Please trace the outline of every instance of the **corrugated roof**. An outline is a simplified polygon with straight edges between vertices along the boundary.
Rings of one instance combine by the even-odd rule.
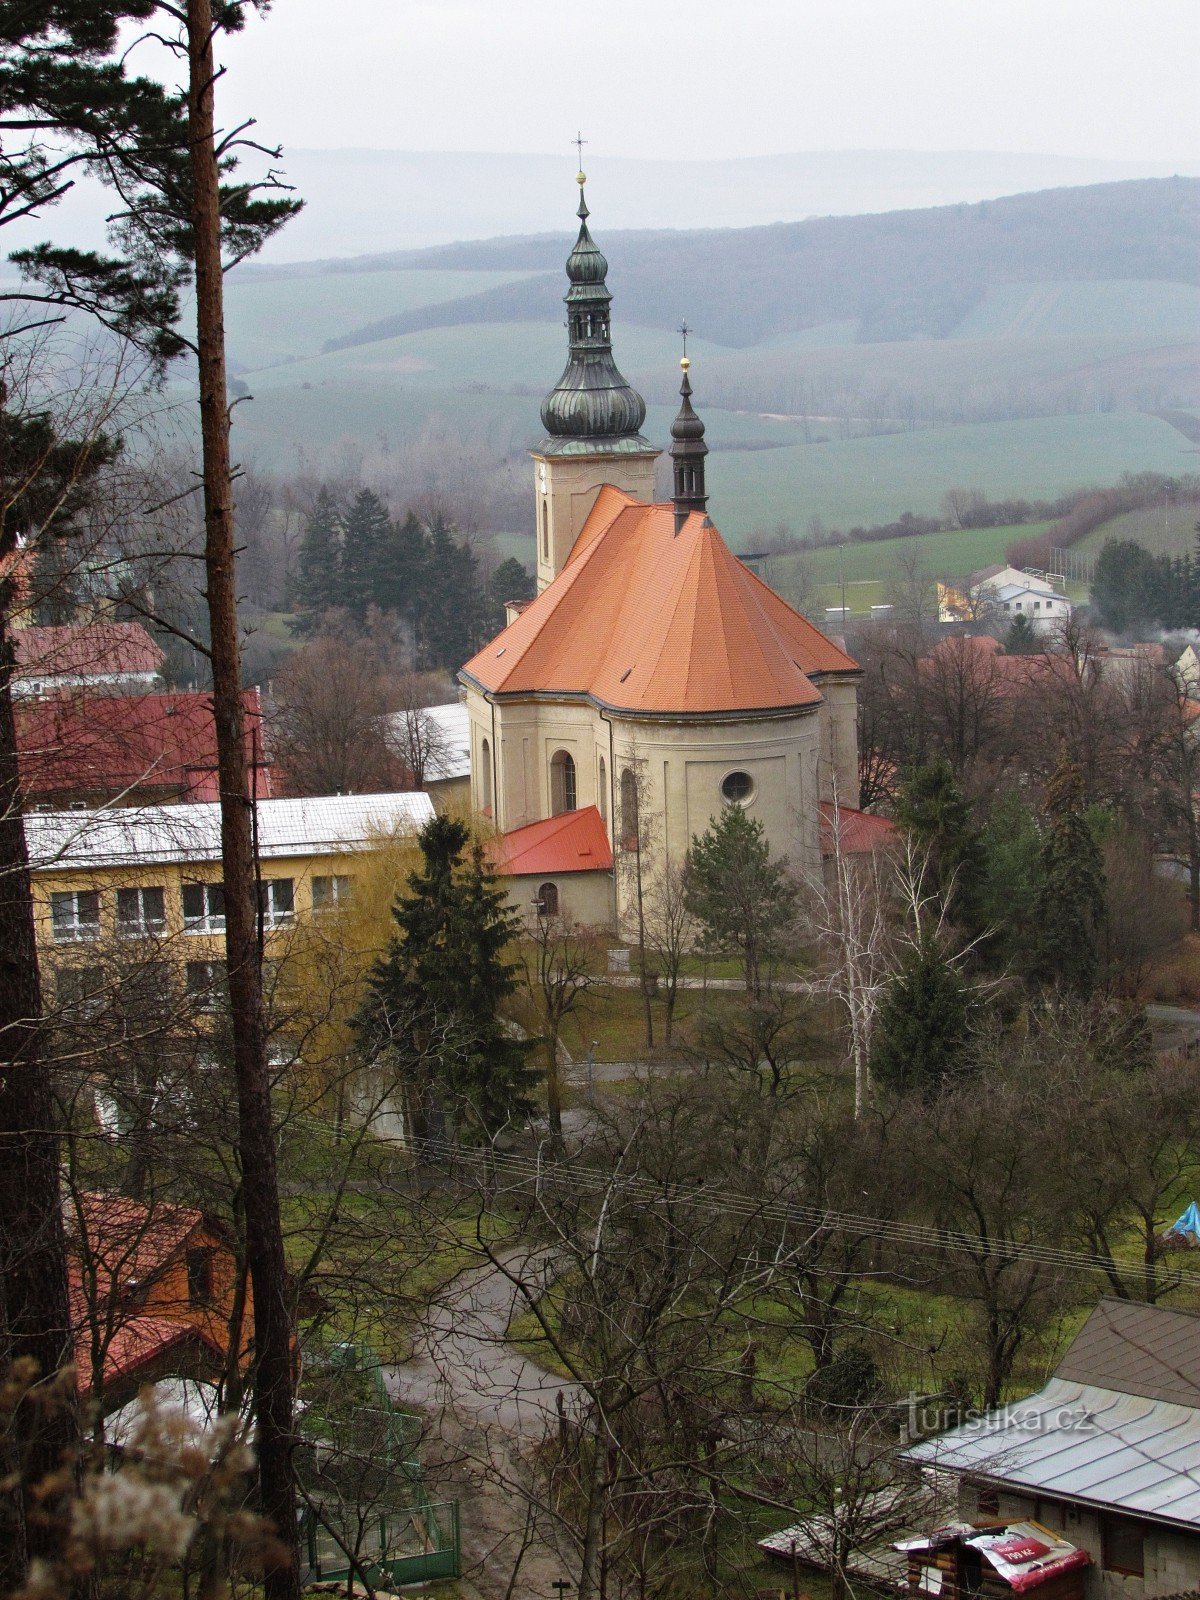
[[[1053,1496],[1200,1528],[1200,1320],[1195,1315],[1154,1306],[1106,1300],[1095,1309],[1043,1391],[911,1448],[907,1458]]]
[[[562,873],[612,869],[613,856],[605,825],[594,805],[530,824],[504,834],[494,843],[492,857],[496,873],[508,876],[531,875],[547,876]]]
[[[64,870],[171,862],[219,861],[220,857],[220,816],[217,802],[30,814],[24,821],[31,865],[35,871]],[[264,859],[340,853],[368,846],[379,833],[417,833],[434,814],[431,799],[423,791],[387,794],[261,800],[256,807],[259,853]]]
[[[562,572],[513,623],[465,665],[463,675],[497,694],[559,693],[584,695],[601,704],[623,710],[696,715],[813,706],[822,699],[809,674],[856,672],[858,664],[737,560],[707,518],[692,514],[676,536],[671,505],[646,505],[612,486],[603,487]]]

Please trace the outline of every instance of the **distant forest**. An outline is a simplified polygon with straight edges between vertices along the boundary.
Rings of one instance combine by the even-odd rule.
[[[750,346],[820,325],[853,319],[861,342],[946,337],[992,283],[1130,279],[1200,283],[1200,179],[1177,177],[1043,191],[972,204],[714,231],[607,232],[597,219],[596,234],[614,262],[610,277],[623,321],[672,326],[681,308],[706,337],[733,346]],[[433,327],[468,323],[558,319],[561,314],[562,281],[556,276],[538,277],[382,319],[326,346],[343,349]],[[560,269],[571,239],[557,234],[481,241],[364,260],[363,265],[474,269]]]

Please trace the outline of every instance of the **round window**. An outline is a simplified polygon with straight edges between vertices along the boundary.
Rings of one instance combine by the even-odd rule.
[[[722,795],[726,802],[732,804],[744,804],[753,793],[754,785],[750,775],[743,771],[737,770],[726,775],[721,786]]]

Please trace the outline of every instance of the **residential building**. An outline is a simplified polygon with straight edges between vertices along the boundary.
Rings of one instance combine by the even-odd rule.
[[[990,624],[1010,624],[1019,616],[1024,616],[1035,631],[1044,633],[1060,627],[1070,618],[1073,608],[1063,589],[1044,574],[1028,571],[997,563],[973,573],[965,579],[937,583],[939,618],[942,623],[972,622]]]
[[[21,785],[27,807],[129,806],[155,803],[216,801],[218,794],[216,732],[211,695],[203,692],[112,694],[86,688],[18,701],[15,711]],[[255,795],[263,800],[272,794],[271,765],[265,750],[259,690],[243,690],[245,751]]]
[[[105,962],[124,949],[136,955],[141,968],[163,962],[199,1011],[217,1008],[224,982],[224,891],[221,879],[220,807],[214,803],[35,813],[26,818],[39,950],[53,976],[58,999],[84,1011],[104,992]],[[434,813],[425,793],[260,800],[255,809],[255,828],[261,871],[261,908],[268,955],[295,922],[347,898],[367,856],[385,839],[415,835]]]
[[[1041,1391],[909,1448],[906,1460],[958,1480],[958,1515],[966,1522],[1032,1520],[1090,1555],[1083,1589],[1088,1600],[1142,1600],[1200,1590],[1200,1343],[1200,1314],[1158,1305],[1104,1298],[1087,1319]]]
[[[230,1232],[222,1223],[194,1208],[166,1203],[145,1204],[117,1194],[86,1193],[68,1199],[65,1218],[69,1249],[68,1272],[78,1390],[82,1398],[96,1401],[104,1415],[128,1403],[143,1385],[169,1377],[217,1382],[232,1364],[245,1368],[253,1343],[253,1293],[248,1277],[243,1285]],[[234,1315],[244,1293],[244,1312]]]
[[[27,626],[14,632],[16,666],[11,687],[15,698],[55,694],[85,688],[121,693],[143,693],[157,688],[165,655],[144,627],[125,621],[53,626]]]
[[[586,892],[573,880],[570,898],[612,908],[610,856],[654,835],[656,857],[677,863],[724,805],[740,805],[761,821],[773,851],[803,870],[820,871],[820,804],[857,801],[857,662],[785,602],[731,552],[707,513],[704,425],[691,404],[690,362],[684,355],[680,410],[671,429],[672,501],[653,502],[655,449],[640,433],[646,404],[620,373],[613,357],[605,259],[589,234],[581,177],[579,236],[567,262],[568,362],[540,410],[547,437],[534,449],[538,595],[460,672],[470,722],[472,807],[513,840],[502,859],[519,860],[534,840],[533,870],[512,873],[521,879],[578,877],[569,864],[574,832],[525,833],[568,812],[592,810],[583,835],[604,834],[608,849],[591,853],[605,882]],[[617,873],[616,921],[629,919],[630,874]]]

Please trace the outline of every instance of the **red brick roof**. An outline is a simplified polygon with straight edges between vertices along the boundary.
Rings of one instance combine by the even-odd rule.
[[[211,696],[201,691],[142,695],[106,695],[82,689],[37,700],[18,700],[15,707],[21,781],[28,800],[53,802],[56,797],[87,794],[114,800],[126,794],[141,800],[164,797],[197,802],[218,800],[216,735]],[[257,793],[261,798],[271,795],[269,770],[265,765],[259,690],[243,691],[247,761],[258,764]]]
[[[709,520],[693,513],[676,536],[671,505],[647,505],[611,486],[603,487],[562,572],[506,629],[464,666],[464,675],[496,694],[583,693],[601,705],[632,711],[702,714],[814,706],[822,699],[810,675],[856,672],[858,664],[738,561]]]
[[[496,873],[509,876],[550,876],[555,874],[599,870],[612,870],[613,856],[604,823],[594,805],[520,827],[503,835],[493,845],[492,858]]]
[[[895,836],[896,828],[892,821],[849,807],[835,807],[831,802],[820,802],[820,842],[822,856],[828,857],[834,855],[835,839],[839,837],[842,854],[866,854],[887,845]],[[838,834],[833,833],[836,809]]]
[[[23,628],[15,631],[14,640],[18,678],[86,677],[119,674],[156,673],[164,662],[163,652],[143,626],[124,622]]]

